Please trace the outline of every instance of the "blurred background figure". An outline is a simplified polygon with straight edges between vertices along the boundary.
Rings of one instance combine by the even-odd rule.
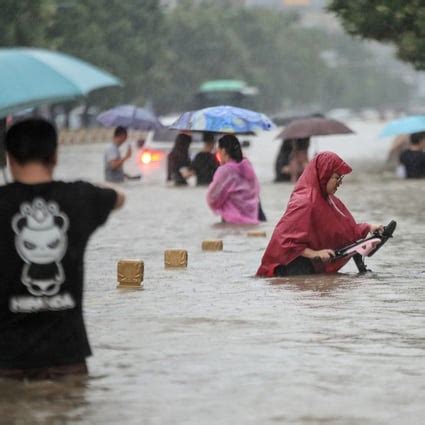
[[[207,199],[208,204],[215,214],[220,215],[223,221],[227,223],[240,224],[259,224],[260,205],[259,194],[260,189],[258,180],[254,170],[251,164],[247,159],[243,158],[240,142],[234,135],[225,135],[219,139],[219,150],[220,160],[222,165],[217,169],[212,182],[208,188]]]
[[[308,164],[309,160],[308,154],[308,150],[310,145],[310,138],[303,138],[301,139],[294,139],[292,143],[293,145],[292,153],[290,158],[289,167],[290,174],[292,182],[296,182],[299,178]]]
[[[290,156],[291,156],[293,146],[292,145],[292,141],[287,139],[283,139],[278,155],[275,162],[275,182],[290,182],[291,178],[289,167]]]
[[[275,182],[280,182],[287,181],[296,182],[309,162],[308,151],[310,144],[310,138],[301,138],[299,139],[284,139],[275,162]]]
[[[131,148],[129,145],[126,153],[122,158],[119,148],[127,139],[127,129],[121,126],[117,126],[114,132],[113,140],[107,147],[104,154],[104,166],[105,180],[109,182],[119,183],[124,181],[125,175],[123,168],[123,164],[131,157]]]
[[[193,160],[190,168],[191,170],[191,174],[195,174],[197,179],[197,185],[206,185],[210,184],[213,179],[214,174],[220,164],[215,154],[215,141],[214,134],[210,132],[204,132],[203,135],[203,141],[204,145],[202,151],[198,152]]]
[[[399,176],[407,178],[425,178],[425,132],[418,132],[410,135],[410,143],[408,148],[402,151],[399,157],[400,168],[398,172]]]
[[[186,179],[191,175],[190,171],[191,161],[189,154],[189,149],[192,139],[190,135],[183,133],[179,133],[176,137],[174,145],[167,158],[167,182],[171,182],[178,186],[188,185]]]
[[[142,149],[144,146],[146,142],[146,139],[144,137],[140,137],[136,142],[137,147],[138,149]]]
[[[399,162],[399,157],[402,151],[408,148],[410,143],[410,135],[406,134],[402,134],[395,137],[388,152],[388,154],[386,162],[389,167],[394,168]]]

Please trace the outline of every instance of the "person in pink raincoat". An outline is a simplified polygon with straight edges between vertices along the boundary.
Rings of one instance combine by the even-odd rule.
[[[207,202],[213,212],[221,216],[223,221],[227,223],[240,224],[259,224],[259,183],[251,163],[243,157],[241,146],[238,139],[233,135],[225,135],[219,139],[219,146],[218,150],[222,165],[217,169],[214,175],[213,180],[209,186],[207,194]]]

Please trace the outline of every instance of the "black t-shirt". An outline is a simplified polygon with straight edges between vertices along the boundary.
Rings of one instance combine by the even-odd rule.
[[[405,166],[406,174],[406,178],[421,178],[425,177],[425,153],[422,151],[415,151],[408,149],[400,153],[400,163]]]
[[[191,168],[195,171],[197,178],[197,185],[208,185],[212,180],[215,172],[219,165],[218,161],[214,154],[207,152],[199,152],[195,157],[191,164]]]
[[[0,368],[26,368],[54,366],[81,362],[91,354],[82,315],[82,298],[84,269],[83,260],[85,249],[90,235],[105,222],[116,202],[117,196],[115,190],[99,188],[81,181],[72,183],[58,182],[29,185],[15,182],[0,188]]]

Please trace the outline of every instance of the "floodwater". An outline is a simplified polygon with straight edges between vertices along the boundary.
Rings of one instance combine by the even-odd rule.
[[[319,141],[315,149],[334,149],[354,165],[354,173],[345,180],[338,193],[358,220],[385,224],[394,218],[398,223],[395,237],[366,263],[374,272],[359,276],[353,262],[336,275],[282,279],[256,279],[254,275],[269,238],[248,238],[245,233],[251,228],[220,225],[205,204],[205,189],[193,187],[179,189],[166,187],[161,179],[125,183],[128,201],[91,240],[86,258],[85,316],[94,355],[89,361],[90,377],[82,381],[20,383],[0,381],[0,423],[5,425],[110,424],[136,425],[319,424],[422,424],[425,420],[425,299],[424,226],[425,186],[423,181],[402,181],[382,169],[388,142],[377,140],[376,135],[382,124],[358,124],[356,135]],[[269,135],[267,140],[255,142],[246,152],[255,165],[262,183],[262,202],[269,221],[257,227],[269,236],[286,205],[292,185],[272,183],[272,168],[277,144]],[[63,146],[57,177],[99,180],[102,176],[102,145]],[[145,262],[145,290],[116,290],[116,262],[124,258],[139,258]],[[163,251],[170,248],[188,249],[190,266],[185,270],[164,270]],[[201,242],[206,239],[223,239],[223,252],[201,252]]]

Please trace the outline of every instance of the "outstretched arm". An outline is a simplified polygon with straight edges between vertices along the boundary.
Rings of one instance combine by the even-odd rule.
[[[101,188],[111,189],[115,191],[116,195],[116,199],[115,203],[113,207],[113,210],[121,208],[124,204],[126,199],[124,192],[112,184],[98,183],[94,184]]]
[[[129,146],[126,153],[124,157],[117,159],[113,159],[108,162],[109,165],[111,169],[115,170],[120,168],[124,163],[126,161],[131,157],[131,147]]]
[[[307,258],[311,260],[319,260],[324,263],[329,262],[331,261],[334,256],[335,258],[335,254],[334,250],[330,249],[317,250],[313,250],[309,248],[305,248],[303,252],[302,251],[301,256]]]

